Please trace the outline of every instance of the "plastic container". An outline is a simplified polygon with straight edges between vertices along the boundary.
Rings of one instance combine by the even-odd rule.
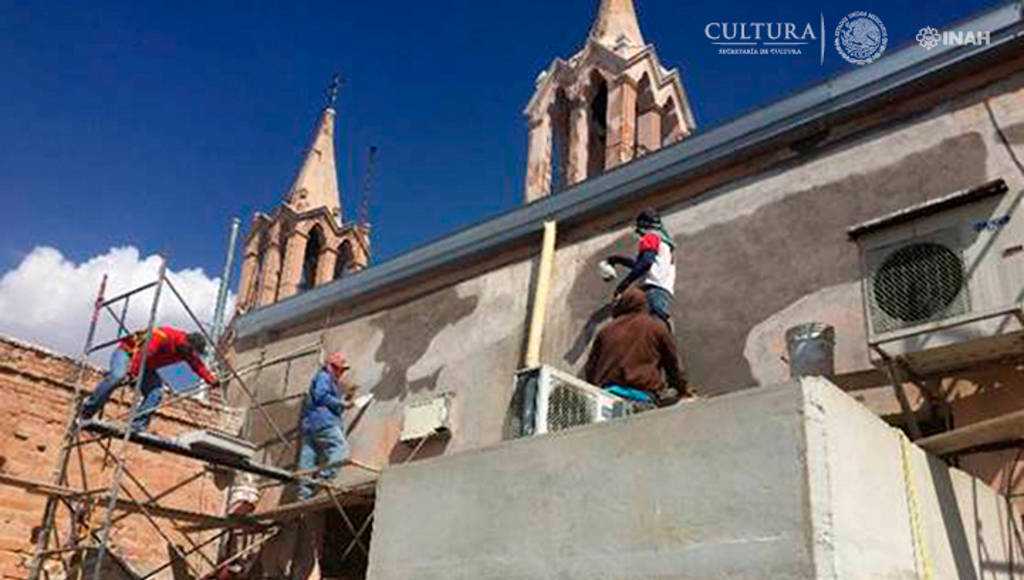
[[[831,377],[835,372],[834,361],[835,339],[835,332],[832,326],[817,322],[797,325],[787,330],[785,334],[791,377],[816,376]]]

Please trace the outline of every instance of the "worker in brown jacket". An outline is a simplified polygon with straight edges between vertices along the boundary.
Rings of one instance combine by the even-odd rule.
[[[593,343],[585,368],[585,380],[621,397],[641,403],[666,405],[672,403],[688,389],[681,372],[675,340],[666,325],[649,313],[644,292],[637,287],[630,287],[619,298],[613,308],[614,319],[599,332]],[[674,389],[675,396],[662,394]]]

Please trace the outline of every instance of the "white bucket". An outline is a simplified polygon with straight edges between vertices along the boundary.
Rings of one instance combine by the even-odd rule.
[[[250,513],[255,510],[260,497],[260,490],[254,486],[242,484],[244,485],[234,485],[229,488],[228,500],[228,510],[231,515],[242,515]]]

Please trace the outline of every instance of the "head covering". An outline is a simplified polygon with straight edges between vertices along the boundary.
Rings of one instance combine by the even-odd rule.
[[[198,332],[188,333],[186,339],[188,344],[195,353],[199,355],[205,354],[207,343],[204,335]]]
[[[345,356],[342,352],[336,351],[329,355],[326,360],[326,365],[335,369],[340,370],[350,369],[350,367]]]
[[[662,241],[668,245],[672,251],[676,250],[674,241],[662,222],[658,211],[654,208],[647,208],[640,212],[636,219],[636,224],[635,228],[638,234],[642,235],[646,233],[651,232],[658,234]]]
[[[618,316],[645,311],[647,308],[647,301],[645,292],[635,286],[630,286],[620,297],[613,307],[613,315]]]
[[[652,229],[661,226],[662,223],[659,215],[656,209],[652,208],[646,208],[637,215],[636,222],[636,227],[639,229]]]

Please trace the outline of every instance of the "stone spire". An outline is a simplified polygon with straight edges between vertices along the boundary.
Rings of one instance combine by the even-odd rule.
[[[294,182],[285,197],[285,203],[297,212],[303,212],[322,207],[328,208],[340,223],[342,216],[334,145],[335,109],[331,106],[326,106],[322,112],[308,151]]]
[[[343,80],[336,74],[326,93],[326,100],[300,168],[280,207],[268,214],[256,212],[246,240],[237,301],[238,313],[268,305],[366,268],[370,258],[370,224],[345,223],[343,219],[334,143],[336,111],[335,104]]]
[[[641,33],[633,1],[629,0],[601,0],[601,2],[596,20],[590,32],[590,38],[596,42],[614,51],[618,52],[627,48],[638,50],[646,45]]]

